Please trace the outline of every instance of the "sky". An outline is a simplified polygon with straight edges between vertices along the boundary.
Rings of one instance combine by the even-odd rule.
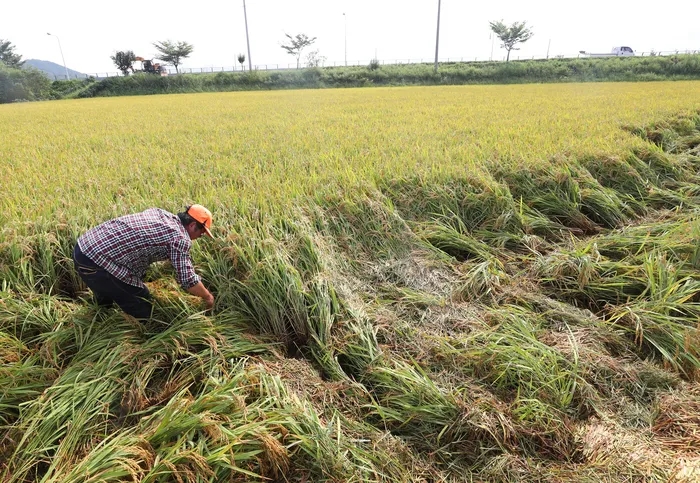
[[[559,56],[574,57],[582,50],[589,52],[609,52],[613,46],[630,45],[636,52],[700,50],[700,2],[673,0],[650,4],[631,0],[577,2],[534,0],[499,0],[493,1],[436,0],[245,0],[252,65],[262,69],[295,67],[297,61],[282,49],[286,33],[293,35],[303,33],[317,40],[304,54],[314,49],[325,58],[325,65],[366,64],[375,57],[382,62],[433,61],[435,56],[438,7],[440,1],[439,60],[504,60],[505,52],[491,34],[488,22],[502,20],[507,24],[524,20],[534,33],[532,38],[511,54],[511,60]],[[118,72],[110,58],[116,51],[132,50],[138,57],[153,58],[157,55],[153,42],[167,40],[189,42],[195,50],[182,64],[182,68],[240,68],[236,59],[239,53],[245,54],[248,66],[243,0],[198,0],[191,2],[152,0],[121,0],[117,3],[105,4],[91,0],[5,0],[0,11],[0,39],[10,40],[23,59],[48,60],[86,74],[99,75]]]

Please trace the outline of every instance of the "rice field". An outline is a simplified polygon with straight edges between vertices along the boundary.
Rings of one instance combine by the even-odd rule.
[[[180,204],[195,197],[208,205],[229,206],[232,199],[277,207],[298,196],[307,197],[325,191],[336,194],[397,177],[489,177],[490,167],[548,163],[555,159],[626,155],[631,149],[643,149],[643,142],[621,127],[644,125],[684,112],[694,112],[698,106],[698,84],[694,82],[669,83],[569,84],[548,85],[397,88],[285,91],[129,97],[7,105],[0,111],[2,130],[0,157],[6,166],[4,185],[13,188],[1,201],[3,217],[30,220],[65,213],[73,215],[85,205],[75,200],[91,200],[88,221],[147,206]]]
[[[0,105],[0,161],[4,186],[0,212],[0,482],[138,481],[322,481],[431,482],[436,481],[679,482],[700,480],[700,391],[697,380],[700,363],[700,218],[700,82],[660,82],[351,89],[187,94]],[[214,214],[214,239],[197,241],[192,253],[198,271],[217,299],[211,315],[177,287],[169,265],[153,266],[147,281],[156,299],[156,319],[142,325],[115,309],[99,310],[73,270],[70,255],[76,239],[85,230],[109,218],[155,206],[175,212],[194,201],[208,206]]]

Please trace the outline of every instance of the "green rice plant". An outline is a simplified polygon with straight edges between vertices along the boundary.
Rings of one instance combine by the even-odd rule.
[[[668,137],[676,138],[680,137],[691,136],[699,129],[697,112],[689,116],[685,115],[678,115],[654,122],[641,127],[629,127],[628,129],[634,134],[640,137],[664,148],[669,148],[664,142]]]
[[[439,222],[425,223],[418,225],[413,229],[419,236],[436,248],[460,260],[464,260],[475,258],[478,260],[487,260],[492,254],[492,249],[486,244],[465,233],[450,226]]]
[[[308,314],[305,296],[304,282],[299,272],[289,259],[289,255],[282,247],[268,239],[248,239],[231,248],[235,251],[236,266],[228,279],[228,291],[219,294],[220,306],[229,309],[233,308],[250,318],[261,334],[272,334],[291,348],[295,345],[301,347],[306,345],[309,339]]]
[[[36,294],[30,294],[23,296],[12,294],[0,303],[0,329],[12,334],[19,339],[41,358],[43,365],[60,369],[68,366],[72,358],[84,345],[88,344],[94,334],[103,326],[112,323],[117,330],[125,327],[123,318],[110,320],[110,313],[98,311],[58,297]],[[127,325],[128,329],[133,328]]]
[[[195,314],[173,320],[166,326],[156,321],[154,331],[148,334],[148,338],[139,344],[129,374],[124,376],[126,384],[120,410],[129,412],[141,411],[159,404],[185,388],[197,388],[222,366],[251,355],[264,354],[274,351],[275,343],[270,341],[257,340],[245,333],[245,321],[235,313],[225,312],[212,317]]]
[[[572,286],[582,289],[592,280],[600,277],[599,266],[601,256],[594,241],[593,242],[583,245],[574,251],[568,252],[561,252],[538,258],[535,265],[540,280],[554,285],[561,289],[566,289]]]
[[[518,233],[521,228],[517,206],[507,187],[502,184],[493,181],[487,173],[478,172],[467,178],[443,177],[432,178],[417,177],[395,178],[387,180],[382,188],[384,193],[389,196],[402,216],[411,221],[424,222],[436,219],[455,220],[451,225],[465,234],[478,230],[495,232]]]
[[[83,310],[73,303],[50,296],[33,293],[29,293],[23,296],[12,295],[3,299],[0,305],[0,329],[11,334],[33,348],[47,339],[52,339],[57,342],[60,337],[67,345],[72,345],[74,340],[65,340],[65,329],[71,330],[73,318]],[[57,353],[51,349],[52,360],[56,360]],[[42,348],[47,351],[54,346],[47,345]],[[57,347],[63,345],[59,343]]]
[[[277,430],[285,420],[284,411],[275,416],[272,398],[252,398],[251,377],[242,363],[220,365],[217,377],[213,372],[206,378],[199,394],[192,394],[188,387],[180,388],[164,407],[142,412],[137,427],[120,432],[113,437],[106,436],[80,460],[56,469],[54,476],[46,481],[58,481],[62,478],[75,478],[80,475],[91,480],[132,478],[141,481],[167,481],[185,479],[210,478],[223,479],[280,475],[289,466],[286,451],[278,438],[284,433]]]
[[[404,220],[398,214],[389,200],[378,192],[361,188],[351,197],[341,197],[336,194],[329,194],[318,198],[317,202],[322,210],[322,215],[315,220],[321,233],[334,239],[338,247],[347,253],[349,259],[355,261],[366,260],[373,261],[390,259],[403,256],[415,242],[415,237]]]
[[[508,186],[514,197],[519,198],[528,206],[551,219],[568,227],[587,233],[594,233],[597,225],[581,212],[582,201],[581,186],[576,178],[577,168],[569,164],[555,167],[551,166],[542,169],[522,170],[512,170],[502,167],[494,167],[497,178]]]
[[[72,289],[71,285],[79,278],[72,266],[72,237],[66,232],[49,232],[42,232],[37,236],[34,249],[34,258],[36,277],[42,292],[49,294],[65,293]]]
[[[510,281],[510,277],[505,271],[504,264],[497,257],[492,257],[487,260],[469,267],[467,272],[462,279],[462,282],[455,292],[456,296],[464,300],[495,300],[502,289],[502,285],[507,285]]]
[[[579,347],[569,328],[564,328],[569,332],[565,339],[566,346],[553,346],[551,342],[543,340],[548,334],[539,327],[543,323],[539,316],[521,308],[502,307],[491,311],[490,317],[495,319],[491,328],[479,331],[443,345],[442,353],[454,359],[456,363],[468,368],[469,372],[503,398],[510,401],[509,415],[512,419],[515,445],[521,454],[538,455],[547,454],[555,458],[569,458],[575,453],[575,445],[572,429],[573,418],[588,412],[599,403],[599,397],[584,377],[584,373],[579,361]]]
[[[366,373],[361,381],[369,387],[374,397],[370,415],[371,420],[378,419],[374,424],[384,426],[394,434],[404,437],[421,452],[432,447],[438,458],[449,466],[456,465],[468,467],[493,454],[504,450],[510,443],[511,429],[503,414],[498,411],[496,403],[486,399],[474,400],[467,394],[450,391],[440,387],[418,366],[395,360],[389,365],[376,365]]]
[[[312,341],[309,345],[314,359],[323,370],[325,376],[335,380],[344,379],[346,376],[339,364],[335,352],[331,331],[337,324],[340,312],[340,301],[332,286],[326,280],[318,279],[311,284],[306,296],[309,309],[309,329]]]
[[[289,249],[293,257],[293,263],[299,270],[302,277],[306,280],[313,279],[328,269],[325,258],[326,254],[322,252],[319,246],[322,242],[321,237],[311,235],[313,232],[311,226],[304,226],[302,227],[290,224],[288,219],[286,225],[293,225],[285,229],[292,231],[285,239],[290,245]]]
[[[400,434],[411,434],[415,437],[441,434],[449,428],[457,420],[460,411],[457,402],[444,391],[440,390],[431,379],[415,367],[405,363],[398,362],[392,367],[378,366],[365,375],[364,381],[371,386],[377,397],[374,410],[377,416],[394,431]]]
[[[581,163],[575,163],[565,162],[564,169],[566,174],[557,176],[564,179],[571,177],[569,181],[560,184],[561,188],[569,193],[565,198],[579,205],[579,210],[592,221],[603,227],[612,228],[629,219],[635,217],[636,213],[633,208],[635,204],[634,199],[628,194],[620,193],[614,188],[601,185]],[[573,188],[577,184],[578,189]],[[632,207],[628,204],[632,201]]]
[[[392,303],[396,305],[405,308],[410,307],[421,310],[433,306],[444,306],[446,302],[445,298],[438,295],[419,290],[413,289],[409,287],[402,287],[391,284],[383,285],[379,290],[383,299],[388,303]]]
[[[679,383],[678,376],[650,363],[644,363],[635,358],[633,343],[625,332],[621,331],[606,320],[603,314],[597,316],[591,312],[545,296],[532,294],[518,294],[517,298],[507,301],[536,314],[542,328],[549,330],[543,332],[547,344],[554,345],[561,351],[563,356],[571,358],[568,354],[574,350],[578,353],[579,374],[584,381],[580,382],[581,399],[585,399],[583,412],[589,408],[597,413],[605,410],[604,406],[611,402],[609,398],[619,402],[620,392],[642,405],[648,405],[650,396],[655,391],[673,387]],[[575,340],[575,345],[568,342],[572,336]]]
[[[600,319],[590,311],[552,298],[542,294],[527,292],[522,293],[518,292],[503,300],[503,304],[515,305],[535,314],[544,326],[559,331],[565,330],[569,327],[594,328],[596,331],[604,329]]]
[[[635,214],[642,215],[646,210],[645,205],[642,201],[645,197],[648,190],[648,182],[626,158],[594,157],[581,159],[580,163],[601,186],[613,190],[626,204]]]
[[[611,235],[599,241],[608,253],[624,257],[618,262],[608,261],[597,252],[598,243],[583,245],[577,257],[565,256],[566,262],[561,264],[556,255],[550,256],[539,264],[540,272],[548,274],[542,280],[557,287],[557,293],[569,299],[585,294],[595,307],[604,308],[605,303],[611,304],[604,310],[606,320],[615,328],[621,328],[632,333],[637,345],[658,354],[677,371],[694,370],[697,364],[697,356],[692,349],[697,314],[695,300],[698,290],[691,270],[685,267],[692,245],[693,225],[673,223],[655,225],[653,231],[642,226],[619,235]]]
[[[656,176],[658,180],[664,180],[662,185],[668,185],[680,180],[685,175],[690,175],[690,180],[693,176],[689,173],[685,174],[682,166],[675,157],[670,155],[661,147],[650,145],[636,151],[635,154],[641,161],[645,163]]]
[[[412,472],[414,464],[411,454],[406,449],[394,444],[390,435],[364,422],[353,421],[336,410],[327,415],[321,415],[315,405],[318,401],[301,399],[289,391],[284,382],[277,377],[270,374],[262,374],[260,379],[261,397],[272,401],[289,416],[284,425],[288,433],[288,447],[293,465],[298,468],[304,468],[315,481],[415,481],[418,475]]]
[[[691,375],[700,368],[700,353],[697,349],[698,333],[697,321],[700,316],[700,305],[696,302],[700,288],[700,283],[691,276],[679,276],[675,266],[667,261],[662,254],[651,252],[646,258],[643,268],[647,281],[647,288],[638,298],[626,304],[612,308],[607,320],[614,327],[634,335],[635,342],[640,349],[650,350],[675,370],[687,375]]]
[[[256,326],[261,334],[273,335],[293,352],[308,350],[330,378],[340,378],[345,377],[335,359],[331,343],[331,333],[342,312],[341,304],[335,290],[325,275],[321,273],[325,262],[320,251],[303,228],[288,221],[281,226],[282,231],[268,234],[282,240],[248,238],[231,248],[209,257],[206,265],[214,284],[221,287],[217,292],[218,308],[239,314]]]
[[[381,360],[382,352],[377,341],[377,328],[372,325],[366,318],[357,316],[350,320],[344,327],[343,336],[336,344],[337,356],[339,363],[347,375],[361,381],[365,376],[375,365],[380,364]]]
[[[646,286],[646,281],[636,262],[629,259],[613,262],[600,255],[596,242],[592,240],[582,244],[570,251],[559,252],[536,259],[535,270],[540,281],[553,288],[555,296],[598,311],[607,304],[620,304],[640,295]]]
[[[25,344],[9,333],[0,330],[0,427],[6,427],[15,422],[19,416],[21,405],[38,398],[58,375],[57,369],[51,367],[46,367],[41,358],[35,351],[31,351]]]
[[[487,331],[480,332],[468,337],[462,357],[474,365],[476,374],[502,391],[514,392],[524,400],[537,399],[559,411],[576,413],[581,402],[577,400],[582,380],[579,372],[575,339],[569,338],[573,360],[570,360],[555,348],[540,341],[538,337],[541,332],[539,318],[521,308],[509,306],[508,310],[501,308],[491,312],[500,322]]]
[[[69,462],[64,467],[58,468],[50,477],[40,480],[46,483],[64,482],[69,483],[81,483],[116,482],[131,481],[136,482],[143,481],[148,471],[155,463],[153,453],[146,440],[132,431],[122,431],[110,434],[93,446],[81,457]]]
[[[30,251],[31,249],[26,243],[20,244],[13,241],[9,241],[0,245],[0,273],[3,283],[10,289],[25,292],[32,292],[36,286],[36,282],[34,278],[34,272],[31,265]]]
[[[697,248],[698,223],[696,214],[674,212],[665,213],[627,227],[604,234],[596,238],[596,244],[600,253],[613,260],[621,260],[628,257],[635,258],[643,257],[647,252],[662,251],[669,260],[685,263],[677,267],[683,271],[687,262],[692,262]]]
[[[667,152],[675,154],[678,153],[685,153],[693,150],[700,146],[700,133],[696,132],[691,132],[686,136],[682,136],[669,146],[666,149]],[[693,164],[697,164],[697,159],[690,158],[689,162]]]
[[[255,471],[262,469],[276,475],[280,474],[279,464],[286,465],[285,449],[272,433],[284,419],[272,413],[270,399],[246,400],[251,391],[249,377],[241,364],[225,364],[221,369],[219,378],[209,376],[199,395],[193,395],[184,387],[163,407],[155,411],[142,412],[136,427],[105,435],[71,460],[59,462],[54,459],[42,481],[78,481],[122,481],[127,478],[136,481],[166,481],[205,478],[228,479],[238,477],[259,477]]]
[[[44,293],[49,295],[66,294],[73,295],[81,284],[78,276],[73,268],[72,253],[75,241],[71,228],[64,224],[48,227],[40,223],[35,223],[24,229],[30,232],[21,236],[17,233],[7,232],[7,241],[0,245],[0,276],[12,284],[9,286],[22,291],[30,291]]]
[[[602,226],[608,228],[613,228],[618,226],[623,222],[634,217],[636,213],[629,203],[622,200],[614,190],[599,186],[594,188],[583,188],[581,191],[581,212],[592,220]]]
[[[489,231],[477,230],[472,233],[475,238],[483,242],[488,246],[503,253],[504,251],[523,252],[528,252],[531,248],[531,242],[534,236],[523,233],[494,232]],[[523,223],[526,221],[526,217],[520,216]]]
[[[692,206],[695,204],[693,200],[681,190],[676,190],[675,187],[671,188],[659,187],[651,187],[646,200],[649,206],[655,209],[674,209],[680,207]]]
[[[281,433],[276,430],[284,420],[283,415],[272,412],[270,400],[258,400],[245,404],[245,372],[241,371],[238,376],[208,390],[193,399],[186,390],[182,391],[165,406],[140,422],[141,430],[155,455],[154,462],[142,481],[169,481],[182,475],[189,479],[227,479],[244,476],[258,478],[262,469],[269,471],[270,476],[282,474],[288,464],[286,451],[279,440]]]
[[[553,459],[569,459],[576,454],[577,447],[573,432],[574,420],[564,412],[537,398],[528,398],[517,395],[510,406],[511,414],[513,418],[519,453],[525,455],[537,455],[541,457],[545,455]]]
[[[102,346],[98,358],[93,358],[92,353],[97,347],[84,347],[86,359],[80,361],[78,356],[72,365],[66,370],[36,399],[24,405],[17,428],[22,434],[11,457],[3,478],[10,482],[23,481],[30,476],[36,479],[49,478],[61,467],[82,453],[84,449],[104,437],[109,428],[110,406],[116,405],[121,386],[120,379],[126,369],[129,355],[128,348],[123,346],[104,352],[104,342],[98,340],[97,345]]]
[[[32,267],[33,275],[28,278],[34,282],[34,291],[50,294],[55,291],[55,287],[57,279],[56,265],[57,266],[52,247],[58,240],[49,233],[38,233],[33,241],[32,254]]]

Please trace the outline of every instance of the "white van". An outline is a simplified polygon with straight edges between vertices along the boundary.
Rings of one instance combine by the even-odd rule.
[[[632,48],[627,46],[623,46],[619,47],[614,47],[612,50],[612,54],[616,55],[617,56],[634,56],[635,54]]]

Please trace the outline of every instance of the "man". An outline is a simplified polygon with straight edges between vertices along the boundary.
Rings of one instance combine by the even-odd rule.
[[[212,216],[210,210],[200,205],[196,204],[187,207],[185,211],[175,215],[164,210],[156,208],[110,220],[88,231],[78,238],[73,257],[76,270],[81,278],[92,291],[99,306],[109,306],[115,303],[126,313],[140,320],[150,319],[152,312],[151,294],[142,281],[148,266],[155,261],[170,260],[176,272],[177,279],[181,286],[190,293],[203,299],[208,310],[214,306],[214,297],[205,287],[195,272],[189,253],[193,241],[204,234],[211,236]]]

